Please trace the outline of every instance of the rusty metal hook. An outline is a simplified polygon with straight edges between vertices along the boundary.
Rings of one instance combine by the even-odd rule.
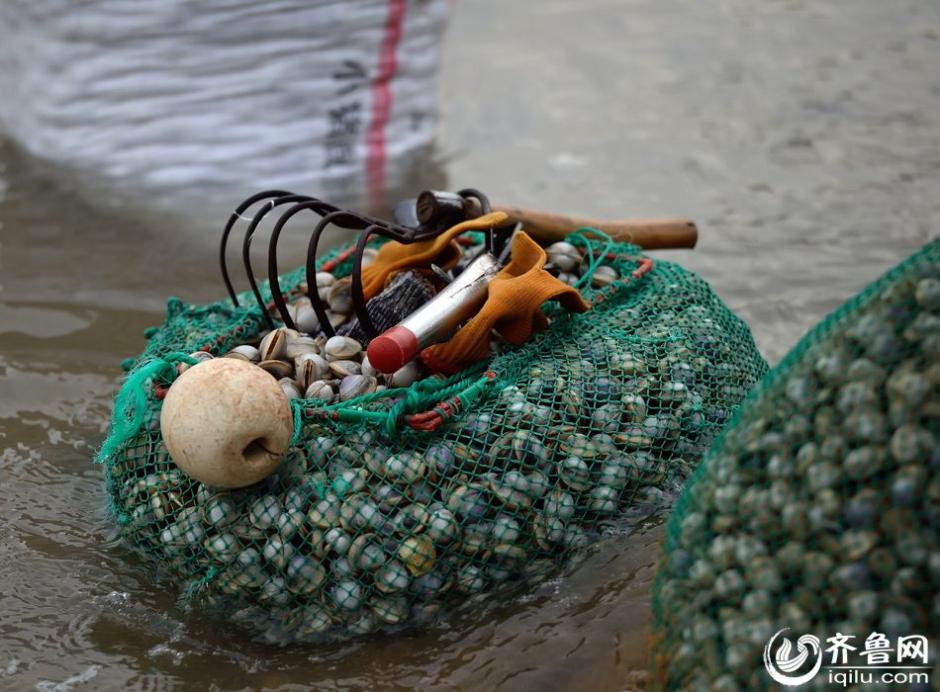
[[[240,305],[231,282],[226,261],[227,242],[236,222],[240,219],[245,220],[244,213],[253,205],[266,200],[250,220],[242,244],[242,259],[251,290],[269,328],[275,328],[275,323],[263,299],[251,266],[250,249],[253,237],[263,219],[278,206],[293,204],[280,215],[271,233],[268,248],[268,284],[272,300],[284,324],[291,329],[296,329],[278,280],[277,246],[282,232],[288,222],[298,213],[308,210],[321,216],[309,239],[306,260],[307,294],[324,333],[329,337],[335,334],[316,286],[316,256],[319,242],[324,230],[331,224],[346,229],[360,231],[352,259],[351,285],[350,289],[354,312],[364,333],[372,340],[377,334],[364,297],[361,274],[364,251],[373,235],[378,235],[405,244],[411,244],[438,236],[446,230],[446,224],[441,223],[420,225],[414,228],[378,220],[366,215],[342,209],[314,197],[281,190],[267,190],[256,194],[243,201],[230,216],[223,230],[219,253],[222,277],[234,305]],[[491,210],[489,199],[479,190],[467,187],[450,198],[476,199],[484,215]],[[494,253],[499,247],[493,229],[486,229],[486,248]]]
[[[359,321],[359,325],[370,341],[378,335],[368,311],[368,307],[364,296],[362,282],[362,261],[365,248],[373,232],[383,235],[381,226],[375,225],[370,225],[361,232],[357,241],[356,249],[353,256],[353,266],[351,272],[351,294],[354,311]],[[415,239],[403,242],[416,242]]]
[[[377,222],[371,218],[348,211],[338,210],[325,215],[318,223],[310,237],[306,260],[306,274],[308,297],[320,323],[321,328],[328,338],[335,335],[335,331],[329,321],[316,285],[316,259],[318,244],[324,230],[331,224],[346,228],[357,230],[370,227]],[[355,295],[353,299],[355,308]]]
[[[333,219],[341,218],[350,219],[350,225],[342,227],[357,229],[373,223],[372,219],[351,212],[338,209],[333,206],[312,197],[293,206],[282,214],[272,231],[268,255],[268,282],[273,301],[279,312],[285,325],[292,329],[297,328],[288,312],[286,303],[278,282],[277,244],[281,233],[287,222],[294,216],[302,211],[309,210],[322,216],[314,230],[308,250],[307,271],[308,296],[320,322],[320,326],[329,337],[333,335],[332,329],[316,290],[315,275],[315,262],[316,245],[323,230]],[[314,270],[312,278],[310,272],[311,262],[314,266]]]
[[[220,243],[219,256],[220,268],[224,284],[234,305],[239,306],[238,298],[231,281],[227,267],[226,252],[228,239],[235,224],[239,219],[244,219],[243,214],[249,207],[262,200],[292,194],[282,190],[267,190],[255,194],[240,203],[232,213],[224,227]]]
[[[253,236],[258,226],[265,216],[279,205],[309,201],[315,199],[305,195],[289,194],[271,200],[255,214],[249,225],[243,238],[242,251],[242,257],[247,277],[256,302],[260,309],[269,329],[274,329],[275,325],[270,315],[255,278],[250,256],[250,247]]]

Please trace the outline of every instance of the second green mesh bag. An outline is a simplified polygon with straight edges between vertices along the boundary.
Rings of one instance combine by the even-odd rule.
[[[602,289],[583,288],[594,309],[575,316],[550,311],[551,327],[520,347],[507,347],[488,361],[448,379],[427,378],[406,389],[388,390],[329,406],[313,400],[294,401],[300,431],[296,444],[274,476],[250,488],[225,493],[184,477],[168,456],[159,433],[161,394],[176,376],[175,362],[191,351],[204,348],[218,355],[261,336],[261,312],[224,302],[191,308],[173,300],[166,324],[154,331],[145,354],[134,364],[117,399],[111,432],[101,454],[114,513],[126,536],[187,595],[276,643],[351,636],[415,621],[507,585],[546,577],[573,554],[585,549],[628,508],[642,501],[661,506],[686,478],[739,403],[766,368],[747,327],[720,301],[701,278],[669,262],[648,260],[632,245],[590,244],[625,280]],[[424,411],[446,420],[434,430],[417,430],[407,422]],[[296,273],[282,278],[284,290],[295,290],[301,277]]]
[[[724,690],[777,688],[767,666],[790,684],[808,674],[807,687],[829,688],[828,672],[812,669],[821,658],[832,665],[831,638],[844,634],[855,658],[834,662],[865,665],[864,650],[888,644],[888,661],[895,662],[899,638],[920,636],[940,642],[940,399],[940,240],[933,241],[824,320],[757,387],[688,483],[669,520],[665,550],[655,588],[655,678],[659,688],[690,690]],[[778,647],[772,647],[770,663],[765,665],[763,650],[783,627],[776,645],[786,646],[780,661],[794,661],[805,653],[803,666],[792,671],[777,665]],[[924,665],[920,656],[907,665]]]

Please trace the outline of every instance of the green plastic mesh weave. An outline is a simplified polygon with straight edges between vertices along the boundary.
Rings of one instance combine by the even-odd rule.
[[[852,636],[850,645],[862,652],[871,633],[884,634],[893,650],[899,636],[940,634],[940,320],[940,238],[889,272],[825,319],[756,387],[683,490],[668,522],[665,549],[654,590],[654,676],[659,688],[689,690],[724,690],[777,688],[765,669],[761,651],[782,627],[793,642],[803,634],[816,636],[821,643],[840,633]],[[828,674],[819,673],[807,687],[828,688]],[[864,657],[846,662],[865,665]]]
[[[160,391],[176,377],[175,363],[197,348],[221,354],[240,343],[257,342],[262,332],[258,308],[233,308],[229,300],[195,308],[171,298],[166,324],[154,330],[143,356],[126,364],[130,372],[116,400],[111,431],[100,453],[113,511],[127,538],[155,562],[190,600],[243,624],[270,642],[287,642],[346,637],[419,620],[503,587],[546,577],[615,523],[624,510],[643,499],[661,507],[690,473],[741,400],[767,369],[747,328],[698,276],[664,260],[650,264],[637,247],[594,242],[577,235],[569,240],[596,251],[627,280],[600,289],[582,288],[594,309],[573,317],[547,306],[552,326],[520,347],[508,347],[485,362],[448,379],[429,377],[410,386],[327,406],[313,400],[295,400],[295,444],[277,472],[256,486],[236,491],[216,491],[182,475],[168,456],[159,432]],[[453,415],[434,432],[414,430],[405,423],[405,415],[431,410],[446,400]],[[282,276],[282,287],[296,289],[301,273]]]

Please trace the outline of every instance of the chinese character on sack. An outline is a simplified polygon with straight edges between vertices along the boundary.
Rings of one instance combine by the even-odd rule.
[[[828,653],[832,653],[831,664],[835,665],[839,663],[839,655],[841,652],[841,663],[845,665],[848,661],[848,652],[857,650],[857,648],[849,644],[849,640],[855,638],[855,635],[845,635],[838,632],[835,636],[829,637],[825,640],[833,645],[824,650]]]
[[[356,90],[366,82],[368,78],[367,72],[365,68],[361,63],[350,60],[344,60],[341,69],[334,72],[332,76],[334,81],[346,83],[337,90],[336,95],[342,95],[349,94]]]
[[[919,658],[924,664],[928,664],[928,645],[927,638],[922,635],[899,636],[897,643],[897,657],[898,663],[906,659],[915,660]]]
[[[358,102],[352,102],[328,109],[328,137],[332,138],[357,135],[360,130],[362,122],[361,109],[362,104]]]
[[[352,163],[355,157],[355,152],[354,145],[350,142],[326,142],[326,159],[325,168],[330,168],[336,166],[344,166]]]
[[[868,658],[869,665],[878,665],[887,664],[890,659],[890,654],[893,650],[888,639],[883,633],[872,632],[865,641],[865,650],[858,655]]]

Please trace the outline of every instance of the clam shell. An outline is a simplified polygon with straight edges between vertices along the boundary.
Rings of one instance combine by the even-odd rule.
[[[334,376],[339,378],[343,378],[354,375],[361,375],[361,367],[359,363],[352,360],[336,360],[329,364],[330,373]]]
[[[435,542],[439,544],[445,544],[449,543],[459,536],[460,530],[454,515],[449,509],[443,508],[438,508],[432,512],[427,529],[428,536]]]
[[[294,547],[281,536],[277,533],[268,538],[263,547],[262,552],[262,556],[272,565],[279,570],[284,570],[294,553]]]
[[[450,473],[455,461],[455,456],[450,447],[445,444],[437,444],[429,447],[425,453],[425,458],[432,478],[444,478]]]
[[[481,521],[482,522],[473,523],[466,525],[463,532],[463,541],[461,547],[464,553],[475,556],[481,559],[488,558],[493,524],[491,522]]]
[[[335,584],[329,593],[330,600],[338,609],[348,611],[355,611],[359,609],[363,602],[363,589],[359,582],[354,579],[343,579]]]
[[[574,514],[576,502],[573,496],[569,493],[560,488],[556,488],[549,496],[545,502],[544,513],[547,517],[555,517],[565,520],[571,518]]]
[[[308,389],[314,381],[322,380],[330,371],[330,365],[328,361],[318,354],[311,352],[307,352],[297,356],[294,362],[296,374],[296,379],[298,383],[304,390]]]
[[[360,468],[349,468],[341,472],[333,482],[334,491],[340,496],[344,495],[351,492],[359,492],[365,487],[369,474],[367,469],[359,467]]]
[[[328,548],[339,555],[346,555],[352,542],[350,535],[338,527],[335,527],[328,530],[324,535],[324,542]]]
[[[409,608],[408,601],[403,597],[385,597],[371,599],[370,606],[377,619],[386,624],[398,624],[406,620],[409,614]]]
[[[304,395],[304,398],[313,398],[321,401],[328,402],[332,401],[335,395],[335,392],[330,384],[321,380],[318,380],[311,383],[307,388]]]
[[[317,334],[321,329],[318,317],[313,307],[307,298],[303,298],[295,304],[295,314],[294,321],[299,331],[308,334]]]
[[[294,593],[303,594],[314,593],[322,586],[326,579],[326,571],[320,563],[303,555],[295,554],[288,560],[286,571],[288,589]]]
[[[499,544],[510,544],[518,542],[522,535],[522,527],[519,521],[513,517],[505,514],[500,514],[494,520],[491,532],[495,542]]]
[[[288,591],[283,578],[279,577],[271,577],[264,582],[261,586],[261,593],[257,596],[261,602],[274,606],[285,606],[290,602],[292,597]]]
[[[361,374],[376,377],[380,374],[371,364],[367,355],[364,355],[362,359],[361,366]]]
[[[285,356],[288,339],[288,334],[282,327],[269,332],[262,340],[258,348],[259,354],[260,361],[279,360]]]
[[[384,476],[389,482],[407,485],[411,485],[421,479],[427,470],[422,455],[416,452],[403,452],[386,458],[383,467]]]
[[[280,380],[284,378],[291,378],[293,375],[293,368],[291,364],[280,360],[264,360],[258,363],[258,367],[272,375],[275,379]]]
[[[212,498],[207,501],[203,508],[203,517],[206,524],[215,528],[220,529],[228,526],[238,519],[238,514],[236,504],[228,495],[221,495]]]
[[[450,494],[447,500],[447,508],[463,520],[478,520],[485,516],[490,507],[487,497],[481,489],[470,485],[458,485]]]
[[[561,272],[570,272],[580,264],[582,257],[578,249],[573,245],[564,241],[560,241],[549,245],[546,249],[546,254],[549,262]]]
[[[344,528],[353,533],[366,529],[380,529],[385,522],[385,518],[380,509],[370,496],[362,493],[357,493],[349,496],[343,501],[340,511],[340,521]]]
[[[280,379],[279,382],[282,390],[288,399],[297,399],[301,398],[301,393],[296,384],[292,379],[286,377]]]
[[[486,586],[486,578],[482,571],[478,566],[471,564],[465,564],[458,570],[456,578],[456,586],[457,590],[467,594],[478,593],[484,590]]]
[[[374,578],[374,583],[377,589],[385,593],[396,593],[406,590],[410,584],[409,571],[402,562],[396,559],[388,559],[376,572]]]
[[[620,495],[619,491],[612,487],[605,485],[598,485],[591,490],[589,497],[589,509],[599,514],[612,514],[617,511],[617,505]]]
[[[287,360],[293,360],[296,366],[298,359],[304,355],[310,353],[319,353],[319,347],[315,339],[309,336],[298,336],[289,340],[285,352],[284,358]]]
[[[424,531],[431,519],[431,513],[423,503],[417,502],[399,511],[394,520],[394,528],[397,533],[406,535],[411,534],[416,534]]]
[[[600,288],[609,285],[618,279],[619,277],[617,270],[610,266],[606,265],[601,265],[594,270],[591,280],[591,285],[596,288]]]
[[[339,388],[339,397],[341,401],[346,401],[375,391],[377,386],[376,378],[357,374],[352,374],[342,379]]]
[[[223,357],[237,359],[255,363],[260,360],[259,350],[253,346],[249,345],[241,345],[236,347],[224,355]]]
[[[305,518],[305,513],[297,509],[286,509],[280,516],[276,523],[277,530],[284,539],[288,540],[298,532],[304,524]]]
[[[388,556],[376,540],[374,534],[361,534],[351,543],[348,553],[348,558],[353,568],[369,571],[375,570],[382,566],[387,560]]]
[[[362,345],[357,341],[349,337],[337,335],[329,338],[323,347],[323,351],[326,357],[330,360],[348,360],[357,357],[362,351]]]
[[[241,546],[236,536],[231,533],[214,534],[205,539],[204,546],[207,552],[216,560],[225,564],[233,562],[241,551]]]
[[[255,547],[247,547],[237,554],[233,569],[237,570],[237,584],[249,587],[260,587],[266,580],[267,576],[261,565],[262,560],[260,552]]]
[[[382,484],[375,490],[373,494],[375,498],[379,503],[380,509],[386,512],[391,512],[398,506],[406,501],[406,497],[402,490],[390,484]],[[370,466],[370,470],[375,473],[380,473],[380,471],[375,471]],[[396,520],[396,524],[400,520]]]
[[[407,387],[414,383],[418,378],[419,372],[418,365],[413,361],[408,363],[388,377],[388,384],[393,387]]]
[[[344,277],[344,278],[336,280],[328,290],[326,299],[332,312],[345,315],[351,312],[353,308],[353,304],[351,292],[351,277]]]
[[[273,495],[264,495],[257,498],[251,505],[248,512],[248,518],[251,524],[258,529],[265,530],[271,529],[275,527],[283,511],[283,507],[277,497]]]
[[[321,499],[314,507],[310,509],[307,515],[308,522],[314,526],[323,529],[327,529],[339,525],[340,521],[340,504],[338,499],[334,496]]]
[[[414,577],[420,577],[432,569],[436,561],[436,550],[432,541],[427,535],[412,536],[404,540],[398,550],[398,555],[408,570]]]
[[[559,466],[559,475],[568,487],[579,492],[587,491],[591,485],[591,473],[588,464],[582,459],[574,455],[563,460]]]
[[[206,351],[197,351],[189,354],[189,356],[199,362],[203,362],[215,358],[212,354]],[[193,367],[187,363],[181,362],[177,364],[177,373],[181,374],[191,367]]]

